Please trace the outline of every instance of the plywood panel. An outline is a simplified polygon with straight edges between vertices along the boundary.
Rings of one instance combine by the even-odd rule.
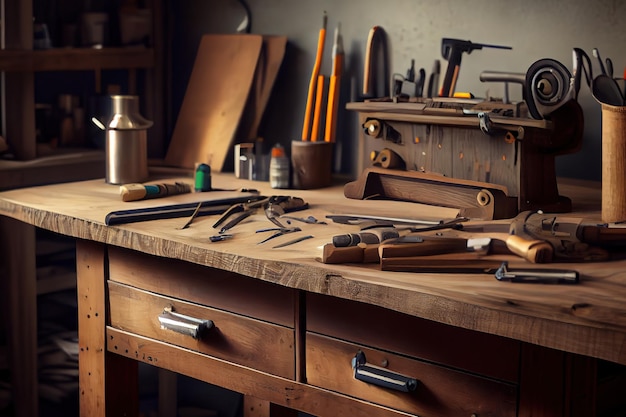
[[[255,74],[263,39],[261,35],[238,35],[206,35],[202,37],[194,65],[169,147],[165,159],[167,165],[190,168],[197,162],[208,163],[214,171],[221,171],[228,152],[232,145],[235,133],[244,109]]]

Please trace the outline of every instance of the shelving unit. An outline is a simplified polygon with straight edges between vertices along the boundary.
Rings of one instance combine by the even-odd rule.
[[[108,71],[124,71],[126,75],[124,94],[135,94],[139,95],[142,114],[155,123],[148,133],[148,153],[156,157],[162,157],[164,146],[166,87],[165,66],[165,21],[163,11],[165,2],[161,0],[142,0],[140,6],[151,10],[152,22],[150,46],[106,47],[100,49],[77,47],[34,50],[33,0],[5,0],[0,3],[0,55],[2,135],[9,144],[14,157],[10,159],[0,157],[0,190],[105,177],[105,155],[103,150],[83,147],[51,147],[44,153],[38,151],[36,124],[36,104],[37,74],[45,72],[64,72],[70,81],[82,71],[93,72],[93,93],[104,93],[102,84]],[[10,363],[13,400],[16,417],[39,416],[37,364],[37,298],[41,293],[71,286],[71,280],[65,275],[38,286],[36,258],[39,243],[34,227],[2,218],[0,222],[0,248],[3,252],[0,261],[0,298],[6,307],[3,311],[8,313],[7,325],[0,329],[7,332],[7,342],[14,355]],[[19,300],[16,294],[23,295]]]
[[[5,137],[16,159],[8,161],[0,159],[0,189],[4,189],[64,181],[104,177],[104,152],[84,149],[56,149],[52,155],[46,155],[39,164],[31,162],[42,157],[37,152],[35,102],[35,77],[37,72],[66,71],[70,75],[77,71],[94,71],[94,93],[102,93],[102,72],[109,70],[126,70],[128,90],[121,93],[140,95],[142,113],[155,123],[148,133],[149,153],[154,156],[161,157],[163,150],[165,102],[164,97],[165,87],[163,47],[162,2],[158,0],[144,0],[144,7],[152,10],[153,30],[150,46],[110,47],[99,48],[55,48],[43,50],[33,50],[34,32],[33,17],[34,13],[32,1],[5,0],[2,13],[3,40],[0,52],[0,71],[3,75],[2,94],[2,123]],[[22,162],[25,175],[16,175]],[[142,87],[138,85],[139,77],[143,83]],[[85,164],[85,153],[90,154]],[[141,78],[137,71],[143,71]],[[42,169],[37,172],[37,164]]]

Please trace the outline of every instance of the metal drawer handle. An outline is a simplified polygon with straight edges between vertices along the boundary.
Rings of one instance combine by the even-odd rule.
[[[352,360],[352,366],[354,370],[356,379],[379,386],[403,392],[410,392],[416,390],[418,382],[417,379],[392,372],[388,370],[374,365],[370,365],[366,363],[366,358],[364,352],[358,351],[356,355]]]
[[[212,320],[206,320],[200,319],[174,312],[172,307],[166,307],[158,317],[162,329],[172,330],[179,333],[191,336],[195,339],[199,339],[201,337],[209,330],[215,326]]]

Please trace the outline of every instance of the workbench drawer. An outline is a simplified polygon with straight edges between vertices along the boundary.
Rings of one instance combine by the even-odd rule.
[[[516,413],[516,385],[494,380],[451,369],[415,359],[317,334],[306,332],[306,368],[307,382],[312,385],[327,389],[423,417],[468,417],[474,415],[482,417],[514,417]],[[358,364],[355,371],[355,359]]]
[[[108,247],[109,275],[110,280],[143,289],[155,293],[224,310],[292,328],[295,327],[295,313],[296,297],[293,289],[215,268],[194,264],[173,259],[167,259],[117,247]]]
[[[306,304],[307,316],[306,326],[308,331],[349,341],[353,343],[412,357],[479,375],[516,384],[519,380],[519,366],[521,350],[520,342],[507,338],[460,328],[412,316],[376,306],[330,296],[315,294],[307,294]]]
[[[108,281],[110,316],[110,325],[114,328],[157,340],[183,348],[189,349],[234,363],[255,368],[259,370],[290,379],[295,379],[295,333],[293,329],[225,311],[156,294],[112,281]]]

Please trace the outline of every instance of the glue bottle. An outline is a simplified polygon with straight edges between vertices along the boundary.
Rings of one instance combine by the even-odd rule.
[[[272,148],[269,171],[270,186],[273,188],[289,188],[290,170],[290,162],[286,155],[285,150],[279,143]]]

